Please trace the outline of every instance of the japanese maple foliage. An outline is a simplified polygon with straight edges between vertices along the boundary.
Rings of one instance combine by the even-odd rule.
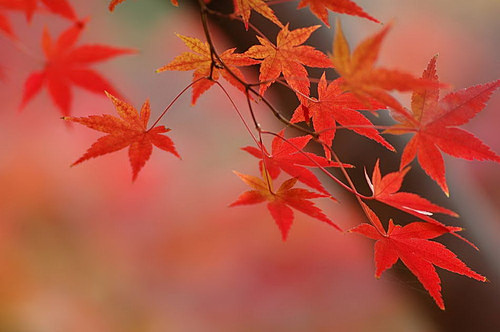
[[[46,60],[44,68],[39,71],[32,72],[25,81],[24,91],[20,108],[22,109],[45,85],[52,99],[62,114],[66,116],[70,114],[72,98],[71,86],[75,85],[98,94],[108,91],[114,95],[118,95],[114,87],[101,75],[87,66],[122,55],[135,53],[135,50],[124,48],[118,48],[106,45],[94,44],[75,46],[84,28],[84,24],[74,24],[58,36],[54,41],[46,28],[42,37],[42,47]]]
[[[273,10],[267,5],[265,1],[261,0],[233,0],[235,9],[234,12],[236,15],[241,16],[247,30],[251,13],[251,9],[255,11],[271,21],[280,27],[284,27],[276,16]]]
[[[367,177],[368,184],[372,190],[373,198],[379,201],[421,218],[429,222],[438,223],[436,220],[429,217],[435,213],[440,213],[458,217],[458,214],[450,210],[432,203],[416,194],[399,191],[402,185],[403,179],[410,169],[409,167],[399,171],[386,174],[382,178],[379,165],[379,160],[377,160],[373,172],[372,178],[371,180]]]
[[[301,0],[298,6],[299,9],[304,7],[309,6],[312,13],[318,17],[325,25],[329,26],[328,17],[328,10],[330,10],[339,13],[357,16],[362,17],[375,22],[379,23],[379,21],[371,16],[367,13],[360,7],[354,2],[349,0]]]
[[[135,180],[139,172],[151,156],[153,145],[180,158],[172,140],[164,134],[171,130],[162,125],[147,129],[147,125],[150,117],[150,105],[148,100],[143,104],[140,113],[132,106],[107,93],[107,95],[113,103],[119,116],[119,117],[108,115],[93,115],[86,117],[64,117],[63,119],[69,121],[79,123],[95,130],[107,133],[107,135],[100,138],[89,148],[85,154],[72,164],[72,166],[76,165],[86,160],[97,157],[129,147],[128,153],[130,162],[132,169],[132,179]]]
[[[257,177],[234,172],[239,178],[254,190],[247,191],[240,195],[236,201],[230,204],[230,206],[245,205],[255,204],[267,201],[267,207],[273,218],[277,224],[282,234],[283,242],[287,239],[289,230],[292,224],[294,217],[291,207],[328,224],[340,230],[342,230],[335,224],[317,207],[309,200],[315,198],[324,197],[328,197],[327,195],[319,194],[300,188],[293,188],[298,180],[295,177],[287,180],[282,183],[278,190],[274,191],[272,181],[265,170],[263,173],[265,180]]]
[[[249,48],[245,53],[250,58],[261,59],[259,80],[261,83],[259,93],[263,95],[269,86],[279,78],[282,73],[286,81],[297,94],[300,101],[306,103],[305,97],[309,96],[309,84],[308,74],[304,66],[317,67],[323,68],[327,67],[331,67],[331,63],[328,59],[325,54],[317,50],[310,46],[302,45],[319,26],[313,26],[290,31],[287,23],[278,34],[276,46],[267,39],[257,36],[261,45],[255,45]]]
[[[31,21],[34,13],[42,8],[46,9],[50,12],[61,16],[65,18],[73,21],[77,21],[77,16],[71,4],[66,0],[0,0],[0,11],[5,9],[10,10],[20,11],[24,12],[28,21]],[[7,19],[0,13],[0,29],[3,29],[3,26]],[[10,26],[10,25],[7,20],[7,25]]]
[[[363,109],[373,111],[386,107],[373,100],[368,100],[368,105],[363,103],[351,93],[343,91],[341,87],[342,83],[341,77],[327,85],[324,72],[318,84],[318,98],[313,98],[309,99],[307,107],[300,105],[295,111],[290,121],[293,123],[304,121],[309,122],[311,117],[315,131],[319,133],[319,137],[324,146],[325,154],[328,159],[332,158],[330,150],[336,131],[336,122],[351,129],[357,133],[374,140],[390,150],[394,151],[394,149],[379,133],[365,116],[357,111]]]
[[[196,38],[183,36],[178,34],[177,36],[195,53],[185,52],[178,56],[168,64],[158,69],[157,72],[161,72],[169,70],[188,71],[193,70],[192,103],[194,105],[201,94],[210,88],[219,77],[220,75],[233,85],[239,89],[245,92],[245,86],[241,83],[244,78],[243,74],[236,66],[248,66],[259,62],[254,60],[243,54],[234,53],[235,48],[227,50],[220,55],[220,59],[225,65],[214,63],[209,44]]]
[[[433,298],[440,309],[444,309],[440,281],[435,266],[482,281],[487,279],[470,269],[442,244],[431,240],[447,233],[457,236],[462,227],[444,225],[434,214],[458,217],[456,213],[417,194],[400,191],[405,177],[411,170],[410,163],[416,158],[424,171],[449,195],[441,152],[465,159],[500,161],[500,157],[473,135],[458,127],[465,124],[485,107],[493,92],[500,87],[500,80],[474,86],[439,97],[440,89],[448,86],[439,81],[436,70],[436,57],[432,58],[422,76],[416,77],[404,71],[377,67],[376,63],[383,41],[394,24],[388,23],[363,40],[352,52],[338,20],[334,30],[333,53],[329,58],[323,51],[306,44],[314,31],[326,27],[319,25],[296,27],[292,19],[277,17],[272,6],[277,3],[260,0],[236,0],[223,13],[210,8],[204,0],[198,1],[204,40],[176,34],[190,50],[179,54],[155,72],[180,71],[193,71],[192,78],[149,128],[150,104],[146,100],[140,111],[124,101],[112,84],[89,66],[124,55],[135,53],[133,49],[91,43],[78,46],[77,42],[85,29],[86,22],[79,19],[69,0],[0,0],[0,30],[9,42],[21,49],[6,13],[13,11],[23,12],[29,21],[36,11],[65,18],[72,24],[53,39],[47,28],[42,32],[43,68],[32,72],[25,81],[20,108],[24,108],[45,86],[54,104],[63,115],[63,119],[105,133],[72,165],[127,148],[134,181],[149,159],[155,146],[180,158],[172,139],[165,134],[171,130],[160,124],[169,109],[174,108],[180,96],[191,88],[193,106],[202,94],[216,84],[223,98],[227,98],[255,145],[241,148],[258,159],[260,177],[234,172],[251,189],[240,195],[230,206],[266,204],[272,218],[278,226],[283,240],[287,239],[294,217],[293,209],[341,230],[311,199],[332,197],[333,189],[321,181],[311,168],[356,198],[370,223],[354,227],[351,231],[375,240],[375,260],[377,278],[400,259],[418,279]],[[379,159],[375,164],[371,178],[364,172],[372,193],[368,196],[361,194],[352,178],[355,174],[360,175],[366,165],[350,165],[335,150],[336,132],[342,129],[347,129],[378,143],[391,151],[402,152],[399,170],[382,175]],[[108,114],[70,117],[73,85],[98,94],[107,93],[119,116]],[[232,47],[220,53],[212,35],[210,16],[235,21],[255,43],[245,51]],[[328,27],[328,10],[380,22],[351,0],[300,0],[298,8],[308,7]],[[391,218],[385,228],[376,214],[365,203],[372,199],[421,219],[405,226],[395,225]],[[292,92],[291,109],[283,109],[269,98],[268,88],[277,82]],[[272,22],[277,33],[276,38],[250,21],[253,10]],[[392,143],[381,134],[413,134],[403,151],[395,151]],[[237,88],[246,102],[247,115],[225,87],[226,82]],[[370,121],[361,111],[376,115],[387,112],[394,121],[389,125]],[[240,68],[258,64],[259,76],[255,83],[248,81]],[[266,130],[265,109],[283,125],[274,131]],[[393,90],[412,93],[411,110],[392,94]],[[312,76],[305,67],[326,68],[320,77]],[[313,144],[323,147],[325,158],[307,149]],[[290,176],[275,190],[274,183],[283,172]],[[108,2],[110,11],[125,0],[113,0]],[[266,134],[274,137],[269,147],[264,143]],[[340,174],[330,173],[328,167],[336,167]],[[299,182],[310,188],[306,189],[295,187]],[[317,85],[317,94],[311,93],[311,87]],[[327,81],[335,72],[340,76]]]
[[[311,139],[311,136],[303,136],[291,138],[285,141],[284,136],[284,129],[273,139],[271,153],[268,153],[264,145],[260,148],[249,146],[241,148],[260,160],[259,165],[261,172],[266,171],[272,179],[276,179],[282,170],[306,185],[326,195],[330,195],[315,175],[305,167],[339,167],[341,166],[337,163],[309,152],[302,151]],[[346,168],[350,168],[353,166],[348,164],[342,164]]]
[[[0,31],[10,37],[14,37],[15,35],[12,27],[10,22],[8,18],[3,12],[2,8],[0,6]]]
[[[430,240],[443,234],[447,231],[438,225],[422,222],[414,222],[405,226],[395,225],[391,219],[387,231],[385,231],[379,219],[375,213],[362,203],[368,217],[373,225],[364,223],[357,226],[349,231],[361,234],[376,241],[375,246],[376,277],[379,278],[384,271],[390,268],[400,259],[418,279],[433,298],[438,306],[444,311],[445,307],[441,292],[441,281],[435,269],[434,265],[453,272],[464,275],[477,280],[485,282],[487,279],[469,268],[442,244]]]
[[[439,87],[439,83],[431,80],[422,80],[408,73],[393,69],[375,68],[374,65],[377,59],[380,50],[381,44],[392,25],[390,24],[385,25],[379,32],[361,42],[351,54],[347,40],[343,33],[339,19],[337,20],[332,59],[335,69],[343,79],[342,84],[342,88],[356,95],[364,104],[369,104],[369,98],[373,98],[404,116],[409,117],[406,111],[398,101],[387,92],[391,90],[408,91],[418,88],[435,87]]]
[[[457,233],[463,230],[461,227],[449,226],[445,225],[431,216],[436,213],[446,214],[455,217],[459,215],[450,210],[432,203],[426,199],[414,193],[402,192],[399,191],[402,185],[404,178],[410,169],[410,166],[404,169],[396,172],[389,173],[382,177],[379,166],[379,160],[377,160],[373,172],[371,181],[365,172],[366,179],[372,191],[372,198],[378,201],[415,216],[442,228],[444,232],[448,232],[461,239],[476,249],[479,250],[474,244]]]
[[[457,127],[466,123],[485,107],[486,103],[494,91],[500,87],[500,80],[474,86],[455,92],[450,93],[439,100],[439,87],[418,88],[413,91],[411,107],[413,117],[409,119],[396,118],[403,121],[385,132],[396,134],[403,134],[410,133],[414,135],[405,148],[402,155],[400,168],[405,168],[416,156],[420,165],[431,178],[436,181],[445,193],[449,196],[449,192],[445,177],[445,166],[440,150],[455,157],[467,159],[488,160],[500,162],[500,157],[481,141],[470,133]],[[422,76],[424,80],[438,82],[438,76],[436,70],[436,64],[437,56],[432,58]]]

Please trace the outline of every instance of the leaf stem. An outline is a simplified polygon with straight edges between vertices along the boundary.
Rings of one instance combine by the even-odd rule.
[[[201,77],[203,78],[198,78],[198,79],[192,82],[188,85],[179,93],[177,95],[168,105],[160,115],[157,119],[147,131],[149,131],[154,128],[175,102],[192,86],[203,79],[207,79],[209,78]]]

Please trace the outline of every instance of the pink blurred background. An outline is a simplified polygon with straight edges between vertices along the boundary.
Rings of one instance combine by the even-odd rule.
[[[134,184],[125,150],[90,161],[76,167],[69,167],[100,134],[79,126],[66,127],[45,90],[31,102],[21,114],[17,110],[25,77],[43,65],[40,44],[42,27],[47,25],[55,36],[70,23],[46,13],[36,15],[29,25],[20,13],[7,13],[29,54],[18,49],[6,38],[0,39],[0,61],[4,74],[0,92],[0,331],[52,332],[57,331],[414,331],[438,331],[438,324],[413,299],[412,293],[426,293],[414,279],[403,282],[387,272],[380,281],[374,278],[372,241],[339,232],[298,212],[287,243],[282,243],[278,229],[264,206],[232,208],[227,207],[246,187],[230,170],[257,175],[255,159],[238,149],[252,142],[228,101],[215,86],[202,96],[195,107],[190,106],[190,94],[184,95],[163,120],[182,157],[182,161],[156,149]],[[400,67],[419,75],[430,58],[439,51],[439,77],[459,88],[494,80],[500,72],[498,34],[500,5],[497,1],[399,0],[356,1],[369,13],[385,22],[395,18],[395,25],[382,49],[381,63],[391,67]],[[153,72],[186,49],[174,33],[203,38],[197,14],[182,4],[176,9],[166,1],[128,1],[109,14],[106,1],[72,1],[79,16],[92,18],[80,43],[100,43],[140,49],[139,55],[122,57],[96,66],[137,107],[150,97],[154,118],[191,80],[191,73]],[[498,271],[499,230],[500,180],[498,165],[447,159],[446,163],[452,198],[478,205],[486,219],[468,221],[481,252]],[[498,152],[500,148],[498,132],[500,96],[495,95],[484,112],[466,126]],[[115,112],[107,98],[74,88],[73,115],[81,116]],[[345,230],[364,220],[348,203],[336,205],[327,200],[317,202]],[[341,15],[348,39],[354,44],[380,28],[374,23]],[[243,110],[245,102],[236,90],[228,88]],[[425,305],[438,312],[428,295]],[[220,49],[228,46],[220,35]],[[466,196],[453,197],[454,189]],[[269,128],[278,125],[269,117]],[[447,285],[443,284],[445,304]]]

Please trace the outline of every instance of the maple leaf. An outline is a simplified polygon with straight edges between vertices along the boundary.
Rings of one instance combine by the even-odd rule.
[[[265,1],[261,0],[233,0],[235,9],[234,13],[241,17],[245,25],[246,30],[248,30],[248,26],[251,13],[252,9],[282,28],[283,26],[282,24],[276,16],[273,10],[267,5]]]
[[[25,14],[28,21],[31,21],[33,15],[40,7],[40,3],[50,12],[61,16],[65,18],[73,21],[77,21],[77,17],[73,8],[70,3],[66,0],[0,0],[0,8],[5,8],[15,10],[23,11]]]
[[[172,62],[156,70],[159,72],[170,70],[174,70],[185,71],[194,70],[193,77],[193,87],[192,104],[194,105],[201,94],[208,90],[221,75],[227,81],[242,91],[245,91],[245,86],[237,79],[232,74],[244,81],[243,73],[236,66],[246,66],[258,63],[258,61],[254,60],[243,54],[234,53],[235,48],[227,50],[220,54],[220,58],[224,64],[224,66],[216,60],[212,60],[212,56],[209,44],[198,39],[177,34],[177,36],[195,53],[185,52],[175,57]]]
[[[101,93],[106,90],[118,96],[118,94],[110,83],[103,77],[94,70],[87,68],[88,65],[115,57],[121,55],[135,53],[135,50],[121,48],[117,48],[106,45],[92,44],[83,45],[74,47],[83,29],[83,25],[76,24],[66,30],[54,42],[46,28],[44,31],[42,39],[42,46],[46,59],[44,70],[32,72],[25,81],[23,96],[20,109],[24,108],[27,103],[37,94],[45,84],[53,101],[60,110],[63,115],[69,115],[72,101],[71,85],[75,85],[95,93]]]
[[[64,120],[79,123],[95,130],[109,134],[101,137],[87,150],[85,154],[70,166],[74,166],[86,160],[97,157],[129,147],[128,153],[133,175],[132,179],[135,180],[139,172],[148,160],[152,152],[153,145],[163,150],[171,153],[180,158],[172,140],[164,134],[171,130],[162,126],[157,126],[147,129],[147,125],[150,117],[150,105],[148,99],[142,106],[140,113],[132,106],[106,92],[106,94],[112,101],[117,111],[119,117],[108,115],[93,115],[86,117],[63,117]]]
[[[451,216],[458,217],[458,214],[452,211],[434,204],[414,193],[399,192],[400,189],[405,176],[411,167],[407,167],[399,171],[386,174],[382,178],[379,165],[379,160],[377,160],[373,172],[371,181],[367,176],[367,181],[372,191],[374,199],[421,218],[425,220],[436,224],[443,225],[434,219],[429,217],[434,213],[440,213],[447,214]]]
[[[380,172],[379,163],[377,159],[371,181],[365,172],[367,182],[372,191],[373,199],[420,218],[421,219],[441,227],[445,230],[468,244],[475,249],[480,250],[473,243],[457,233],[458,232],[464,230],[460,227],[448,226],[431,217],[435,213],[446,214],[455,217],[459,216],[457,213],[432,203],[426,199],[421,197],[417,194],[405,192],[399,192],[404,178],[407,173],[410,169],[410,166],[397,172],[389,173],[382,177]]]
[[[301,105],[296,109],[292,117],[291,122],[293,123],[312,120],[315,131],[319,133],[319,137],[324,145],[331,147],[336,131],[336,122],[347,127],[352,126],[352,130],[359,134],[363,135],[378,142],[393,152],[394,149],[373,127],[372,123],[363,115],[357,111],[361,109],[376,110],[385,107],[375,101],[371,100],[368,106],[358,100],[352,93],[344,93],[341,87],[342,78],[327,84],[324,72],[318,84],[318,98],[310,98],[308,104],[307,108]],[[331,160],[331,152],[328,148],[324,146],[325,156]]]
[[[9,20],[1,11],[8,10],[21,11],[25,13],[27,21],[31,21],[33,15],[39,8],[39,0],[0,0],[0,31],[2,31],[10,37],[16,38]],[[67,0],[40,0],[49,12],[56,14],[73,21],[78,24],[83,24],[83,22],[78,22],[73,8]]]
[[[452,156],[472,160],[488,160],[500,162],[500,157],[471,133],[456,127],[466,123],[484,108],[491,95],[500,85],[500,80],[474,86],[448,94],[439,101],[439,88],[414,89],[411,106],[413,117],[385,131],[392,134],[403,134],[410,133],[415,134],[407,144],[402,155],[400,169],[405,168],[417,155],[419,163],[424,170],[441,188],[449,197],[449,190],[446,183],[444,162],[440,150]],[[422,77],[424,79],[438,82],[438,77],[436,71],[436,57],[433,57],[424,71]]]
[[[241,149],[260,159],[259,166],[262,173],[264,170],[264,164],[267,172],[272,179],[276,179],[279,175],[281,170],[287,173],[299,181],[320,192],[329,196],[331,196],[312,172],[304,167],[339,167],[339,164],[318,156],[312,153],[302,151],[312,137],[308,135],[296,137],[284,140],[284,129],[272,140],[272,152],[270,155],[263,145],[262,149],[250,146]],[[347,164],[343,164],[343,167],[350,168],[354,166]]]
[[[12,26],[8,18],[0,11],[0,30],[8,36],[14,38],[15,36],[15,34],[12,28]],[[0,7],[0,10],[4,9]]]
[[[239,173],[234,171],[235,174],[240,177],[243,182],[250,186],[253,190],[245,192],[239,196],[237,200],[229,205],[231,206],[256,204],[267,201],[267,205],[268,209],[279,228],[282,234],[283,242],[287,239],[288,233],[293,221],[294,217],[291,207],[328,224],[336,228],[341,231],[341,229],[335,224],[317,207],[309,199],[324,197],[328,197],[327,195],[319,194],[300,188],[293,188],[297,181],[296,177],[284,181],[276,192],[272,189],[272,180],[263,172],[268,181],[252,176]]]
[[[110,11],[114,11],[115,7],[119,4],[125,1],[126,0],[113,0],[111,1],[110,2],[108,8]],[[172,5],[176,6],[177,8],[178,4],[178,0],[171,0]]]
[[[339,19],[337,21],[336,32],[334,40],[332,61],[335,69],[343,79],[342,86],[345,91],[349,91],[355,95],[365,104],[369,104],[369,98],[373,98],[387,106],[392,108],[398,113],[406,117],[411,117],[398,101],[387,92],[391,90],[406,91],[410,91],[416,88],[429,87],[437,87],[441,85],[433,81],[419,79],[408,73],[395,70],[374,67],[383,40],[391,27],[391,24],[387,24],[377,33],[361,42],[355,50],[351,53],[349,47],[342,30]]]
[[[19,2],[14,1],[10,0],[0,0],[0,30],[4,33],[9,37],[14,38],[16,37],[9,19],[8,18],[4,13],[4,11],[13,10],[22,10],[22,4]]]
[[[361,234],[376,241],[375,248],[376,277],[379,278],[384,271],[390,268],[400,259],[417,278],[435,301],[439,308],[444,310],[445,308],[441,293],[441,281],[435,269],[434,265],[453,272],[464,275],[477,280],[485,282],[487,279],[469,268],[451,251],[440,243],[428,240],[443,235],[447,231],[438,225],[422,222],[414,222],[405,226],[395,225],[390,219],[387,233],[383,228],[380,221],[373,211],[363,204],[370,220],[375,226],[363,223],[348,231]]]
[[[362,8],[352,1],[348,0],[301,0],[297,8],[300,9],[309,6],[312,13],[318,17],[325,25],[329,27],[328,16],[328,9],[338,13],[345,14],[362,17],[368,19],[377,23],[381,23],[379,21],[368,14],[364,12]]]
[[[261,45],[255,45],[249,48],[245,53],[249,57],[257,59],[261,59],[259,80],[261,83],[259,92],[262,96],[267,89],[282,73],[286,81],[297,94],[298,98],[304,103],[306,103],[304,96],[309,96],[309,87],[310,85],[307,71],[304,66],[317,67],[331,67],[331,62],[326,55],[310,46],[302,45],[319,26],[319,25],[289,31],[287,23],[277,35],[277,45],[272,44],[270,41],[259,36],[257,38]]]

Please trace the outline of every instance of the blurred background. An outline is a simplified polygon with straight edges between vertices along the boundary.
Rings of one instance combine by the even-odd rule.
[[[374,279],[373,242],[356,235],[343,234],[298,212],[286,244],[264,205],[233,208],[227,207],[246,187],[231,171],[257,175],[257,160],[239,149],[252,143],[236,113],[217,86],[205,93],[193,108],[190,93],[183,95],[162,121],[183,159],[156,150],[133,184],[126,149],[73,167],[69,167],[101,134],[80,126],[66,126],[45,90],[18,113],[24,81],[30,72],[43,68],[43,54],[39,46],[44,25],[56,36],[71,23],[42,11],[28,24],[23,14],[8,10],[7,14],[22,45],[2,36],[0,40],[2,77],[0,92],[0,332],[129,331],[498,331],[500,251],[500,173],[498,165],[445,158],[451,198],[447,200],[416,166],[407,188],[461,213],[461,218],[450,222],[467,228],[464,234],[482,249],[479,253],[450,237],[443,241],[472,268],[491,280],[487,285],[441,270],[446,311],[441,312],[418,282],[400,263],[378,280]],[[459,89],[499,78],[500,1],[403,0],[357,1],[360,6],[382,22],[396,21],[381,50],[380,64],[393,68],[403,68],[419,76],[433,54],[439,53],[438,70],[441,79]],[[108,13],[106,0],[71,1],[79,17],[91,17],[79,44],[98,43],[140,49],[140,53],[95,65],[136,108],[147,98],[151,100],[153,120],[191,80],[191,72],[166,72],[157,75],[154,71],[187,49],[174,33],[204,38],[196,7],[182,0],[178,9],[165,0],[130,0]],[[465,126],[496,151],[500,151],[498,131],[500,96],[496,93],[485,110]],[[348,196],[329,187],[342,204],[318,200],[317,204],[345,230],[365,220]],[[116,112],[107,98],[75,88],[72,114],[78,116]],[[377,24],[358,18],[330,13],[331,22],[339,15],[351,46],[381,28]],[[233,30],[214,21],[212,27],[219,51],[255,39],[250,32],[234,42],[235,31],[245,34],[240,22]],[[292,28],[321,23],[305,9],[296,12],[297,1],[275,5],[280,20],[292,17]],[[363,140],[349,144],[344,161],[364,160],[370,171],[378,154],[351,153],[374,145]],[[333,31],[323,26],[311,41],[325,52],[331,51]],[[256,110],[266,129],[280,130],[279,124],[262,109]],[[227,88],[243,112],[245,101],[236,90]],[[386,172],[397,169],[397,155],[383,167]],[[230,13],[233,3],[213,1]],[[263,22],[254,12],[251,21]],[[276,32],[271,26],[269,33],[272,41]],[[256,72],[247,72],[255,80]],[[273,98],[279,103],[279,92]]]

